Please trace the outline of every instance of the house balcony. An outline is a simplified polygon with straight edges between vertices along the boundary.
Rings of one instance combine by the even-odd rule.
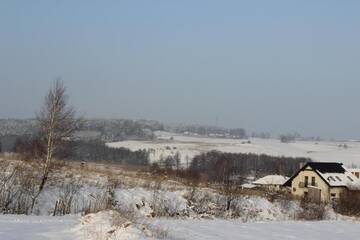
[[[306,185],[305,182],[299,182],[299,186],[297,187],[302,188],[306,188],[310,186],[314,187],[318,187],[318,184],[317,183],[313,184],[307,183]]]

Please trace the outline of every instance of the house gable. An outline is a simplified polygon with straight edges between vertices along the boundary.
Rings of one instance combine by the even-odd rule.
[[[305,171],[312,171],[316,173],[330,188],[331,186],[328,180],[323,177],[321,173],[337,173],[341,174],[345,173],[346,170],[343,168],[341,163],[327,162],[308,162],[292,176],[289,180],[284,183],[284,187],[285,186],[291,187],[293,179],[298,176],[300,172]]]

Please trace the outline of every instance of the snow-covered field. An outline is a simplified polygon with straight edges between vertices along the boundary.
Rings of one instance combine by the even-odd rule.
[[[62,240],[75,239],[74,231],[71,230],[75,225],[79,223],[79,217],[71,216],[58,217],[42,216],[9,215],[0,215],[0,239],[3,240],[46,240],[44,239]]]
[[[197,240],[228,239],[255,240],[264,239],[271,240],[288,239],[301,240],[305,239],[310,240],[332,240],[345,239],[349,240],[358,239],[360,234],[360,224],[356,222],[346,221],[295,222],[268,222],[244,223],[234,220],[177,220],[161,219],[152,223],[153,226],[159,226],[167,232],[166,236],[162,239],[186,240],[185,239]],[[78,240],[133,239],[158,239],[156,236],[148,237],[136,228],[132,226],[115,228],[108,219],[110,212],[102,212],[81,218],[72,216],[56,217],[32,216],[0,215],[0,240],[44,240],[48,239],[57,240]]]
[[[277,139],[267,139],[251,138],[249,144],[247,140],[232,139],[210,138],[194,136],[185,136],[167,132],[156,132],[157,140],[151,141],[127,141],[108,143],[107,145],[115,148],[124,147],[133,150],[146,149],[152,151],[150,157],[152,161],[156,161],[163,157],[176,154],[178,151],[181,156],[182,163],[185,164],[190,161],[195,155],[213,150],[234,153],[249,153],[266,154],[274,156],[307,157],[317,161],[341,162],[348,166],[354,165],[360,165],[360,142],[329,142],[323,141],[319,142],[311,141],[298,141],[291,143],[282,143]],[[345,143],[348,148],[343,148]]]
[[[258,240],[262,239],[271,240],[289,239],[298,240],[332,240],[347,239],[349,240],[358,239],[360,234],[360,224],[356,222],[343,221],[301,222],[281,222],[247,223],[242,223],[237,221],[221,220],[164,220],[156,222],[169,230],[169,239],[176,239],[209,240],[221,239]]]

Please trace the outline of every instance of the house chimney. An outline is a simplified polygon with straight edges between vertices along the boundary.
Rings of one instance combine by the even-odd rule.
[[[304,162],[300,162],[299,165],[299,169],[300,169],[306,164]]]

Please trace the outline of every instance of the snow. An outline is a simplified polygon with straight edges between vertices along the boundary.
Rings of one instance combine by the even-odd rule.
[[[96,240],[127,240],[144,239],[148,239],[146,235],[142,231],[137,228],[130,222],[123,218],[117,213],[113,211],[104,211],[94,214],[90,214],[83,217],[80,222],[76,227],[72,229],[74,233],[77,237],[77,239]],[[114,222],[117,218],[119,222]]]
[[[105,211],[94,214],[90,214],[84,217],[72,216],[69,215],[60,217],[40,216],[10,215],[0,215],[0,240],[25,240],[29,239],[34,240],[88,240],[124,240],[149,239],[143,232],[127,221],[125,221],[120,225],[113,225],[113,215],[118,213],[111,211]]]
[[[348,170],[345,167],[345,173],[322,173],[319,171],[316,172],[323,177],[328,182],[330,186],[337,187],[345,186],[352,190],[356,190],[360,189],[360,180],[356,177]]]
[[[166,239],[182,240],[189,239],[195,240],[230,239],[253,240],[264,239],[271,240],[288,239],[301,240],[305,239],[310,240],[318,240],[357,239],[360,234],[360,226],[359,222],[342,220],[334,221],[304,222],[306,221],[254,222],[245,223],[238,220],[229,220],[217,219],[213,220],[183,219],[173,219],[165,218],[150,220],[145,224],[130,222],[119,217],[116,212],[110,211],[105,211],[94,214],[90,214],[81,218],[74,216],[53,217],[45,216],[0,215],[0,239],[9,240],[21,240],[23,239],[42,240],[50,239],[55,240],[112,240],[159,239],[154,230],[159,229],[167,233]]]
[[[135,212],[137,216],[145,217],[149,217],[153,211],[150,206],[159,205],[163,208],[166,208],[166,212],[170,215],[174,215],[186,212],[188,209],[187,200],[183,197],[184,193],[183,191],[152,190],[141,188],[123,188],[115,190],[115,197],[117,201],[117,207],[123,210],[129,210]]]
[[[347,168],[348,171],[353,172],[360,172],[360,169],[358,168]]]
[[[263,177],[253,182],[253,184],[258,185],[283,185],[288,179],[287,177],[279,175],[269,175],[264,177]]]
[[[55,217],[47,216],[53,212],[55,201],[59,199],[64,180],[47,185],[42,193],[36,206],[36,213],[43,216],[4,215],[0,215],[0,240],[30,239],[41,240],[47,239],[68,240],[157,239],[160,231],[168,231],[167,239],[271,239],[337,239],[341,238],[352,239],[358,238],[360,229],[358,223],[344,220],[349,219],[327,210],[325,219],[330,220],[340,219],[336,221],[310,222],[293,222],[300,208],[299,201],[269,200],[260,196],[242,196],[233,200],[231,211],[237,220],[218,219],[229,217],[223,210],[225,199],[220,193],[208,188],[198,188],[189,201],[188,195],[191,190],[190,188],[171,188],[165,180],[159,187],[155,182],[147,187],[119,185],[114,191],[114,209],[122,211],[122,216],[113,211],[103,211],[82,217],[74,215]],[[81,178],[74,174],[70,179],[81,186],[74,197],[72,213],[79,213],[90,203],[93,196],[105,193],[108,182],[107,177],[88,173]],[[152,217],[153,205],[166,213],[160,216],[172,216],[172,218],[164,218]],[[215,220],[198,220],[203,217],[209,217]],[[125,213],[129,213],[128,218],[124,219]],[[136,177],[136,181],[140,180]]]
[[[243,184],[242,183],[241,187],[247,189],[251,189],[256,187],[256,185],[247,183]]]
[[[190,162],[195,155],[213,150],[234,153],[247,153],[266,154],[274,156],[303,157],[311,158],[315,161],[332,162],[341,162],[350,167],[353,164],[360,165],[360,142],[341,141],[335,142],[322,141],[318,142],[312,141],[298,141],[290,143],[282,143],[277,139],[267,139],[251,138],[249,142],[239,139],[234,139],[212,138],[196,136],[185,136],[173,133],[156,131],[157,140],[151,141],[126,141],[107,143],[108,146],[116,148],[123,147],[128,148],[133,151],[141,149],[151,150],[150,157],[152,161],[156,161],[163,157],[174,155],[178,152],[180,153],[182,162],[184,165]],[[345,143],[348,148],[343,148]]]
[[[302,222],[282,222],[250,223],[242,223],[238,221],[220,220],[221,219],[211,220],[170,220],[164,219],[162,220],[158,220],[155,224],[160,225],[168,229],[170,239],[188,239],[197,240],[228,239],[255,240],[264,239],[271,240],[288,239],[301,240],[305,239],[310,240],[331,240],[346,239],[350,240],[359,238],[360,234],[360,226],[358,222],[342,221]]]
[[[25,240],[29,239],[34,240],[44,240],[48,239],[55,240],[101,240],[105,239],[110,240],[115,239],[117,240],[148,239],[143,232],[131,225],[131,223],[125,227],[123,225],[115,226],[113,223],[113,215],[117,213],[111,211],[106,211],[95,214],[90,214],[80,219],[78,216],[69,216],[69,215],[60,217],[40,216],[10,215],[0,215],[0,240]],[[124,220],[124,224],[129,223]]]
[[[0,215],[0,240],[24,240],[28,239],[35,240],[43,240],[47,239],[60,240],[68,240],[75,239],[72,229],[78,222],[79,217],[75,216],[54,217],[44,216],[35,216],[13,215]]]
[[[80,212],[84,210],[89,204],[93,204],[96,200],[96,198],[100,196],[106,192],[105,188],[101,186],[97,187],[89,185],[84,184],[74,196],[72,205],[72,209],[71,213],[75,214]],[[39,197],[39,198],[35,206],[34,213],[41,215],[49,215],[53,214],[54,209],[56,201],[61,198],[60,196],[62,191],[61,187],[55,186],[50,187],[46,187]]]
[[[119,189],[115,190],[115,195],[117,203],[116,208],[124,212],[133,212],[135,217],[142,218],[149,217],[154,210],[150,207],[155,205],[158,210],[163,210],[167,216],[196,218],[207,217],[211,218],[222,215],[226,218],[226,214],[221,208],[227,202],[221,194],[211,191],[203,190],[195,192],[193,199],[193,205],[189,206],[185,196],[187,192],[179,191],[172,191],[158,190],[156,195],[154,195],[154,190],[139,188],[131,188],[129,189]],[[293,220],[299,211],[299,201],[292,201],[288,202],[280,200],[271,202],[267,199],[259,196],[247,196],[245,195],[233,200],[233,212],[239,214],[238,219],[245,222],[264,221],[276,221]],[[333,216],[328,219],[334,219]]]

